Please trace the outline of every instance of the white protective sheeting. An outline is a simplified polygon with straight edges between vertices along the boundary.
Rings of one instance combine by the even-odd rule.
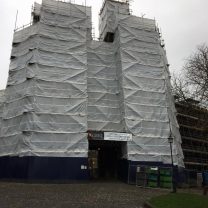
[[[154,20],[136,17],[129,14],[129,4],[106,0],[100,16],[100,36],[102,41],[109,32],[114,34],[114,41],[109,43],[101,41],[94,41],[91,37],[91,8],[52,0],[43,0],[42,5],[36,4],[35,15],[40,15],[40,21],[22,30],[15,32],[14,37],[10,68],[4,104],[0,106],[0,120],[1,124],[0,139],[0,155],[18,155],[23,156],[28,155],[60,157],[87,157],[88,147],[87,130],[133,134],[132,141],[127,141],[127,147],[124,147],[123,157],[129,160],[171,163],[168,139],[171,131],[174,138],[173,148],[174,163],[183,167],[183,155],[181,147],[181,139],[175,113],[174,101],[171,92],[170,76],[165,51],[161,46],[161,42]]]
[[[111,131],[122,132],[121,118],[120,109],[119,89],[116,71],[116,66],[114,54],[114,49],[111,44],[102,42],[93,41],[89,46],[88,51],[88,85],[87,83],[88,89],[87,88],[88,96],[88,128],[99,131]]]
[[[31,132],[24,132],[22,133],[13,135],[1,138],[1,143],[0,148],[1,156],[7,156],[5,155],[16,156],[36,156],[59,157],[87,157],[88,151],[87,135],[84,133],[53,133]]]
[[[125,16],[130,14],[129,5],[125,3],[110,1],[112,0],[106,0],[108,1],[104,1],[103,7],[102,7],[100,15],[100,22],[99,27],[100,37],[103,38],[106,33],[106,32],[110,32],[114,33],[118,23],[118,20],[117,15],[120,14],[125,15]]]
[[[66,157],[87,157],[88,148],[87,135],[87,48],[87,39],[89,36],[91,25],[91,8],[77,5],[50,0],[43,0],[42,5],[35,4],[34,12],[35,16],[40,15],[40,21],[24,29],[14,33],[13,49],[12,50],[9,77],[5,94],[5,100],[3,112],[0,114],[3,118],[3,122],[1,122],[0,147],[0,155],[39,156]]]
[[[4,100],[5,102],[4,90],[0,90],[0,136],[1,134],[1,130],[2,122],[3,114]]]
[[[173,149],[174,161],[175,165],[183,166],[183,155],[181,147],[181,139],[176,118],[176,112],[173,97],[171,93],[171,88],[169,70],[165,52],[161,45],[159,34],[154,20],[136,17],[125,13],[125,11],[119,12],[117,8],[118,3],[108,0],[101,14],[100,29],[101,38],[104,39],[106,34],[110,32],[115,34],[115,38],[112,47],[114,47],[114,60],[116,60],[118,85],[119,93],[118,91],[119,98],[121,118],[125,132],[133,134],[133,141],[127,142],[127,159],[137,161],[153,161],[158,162],[171,163],[170,148],[168,140],[171,131],[174,137]]]
[[[147,33],[144,29],[134,28],[134,21],[129,17],[126,18],[122,18],[119,22],[120,38],[120,47],[122,67],[122,79],[125,104],[125,114],[127,130],[134,134],[133,141],[128,143],[128,157],[130,160],[155,161],[167,163],[170,163],[170,148],[167,137],[168,138],[171,130],[175,139],[173,147],[174,161],[177,165],[183,166],[183,154],[181,148],[181,140],[175,114],[176,112],[174,105],[174,101],[171,92],[170,80],[167,60],[163,49],[160,45],[158,33],[155,33],[155,26],[153,23],[145,26],[149,29]],[[145,23],[142,18],[137,18],[138,25]],[[134,48],[135,43],[142,43],[143,47],[138,48]],[[155,45],[153,49],[149,47],[149,43]],[[128,40],[128,48],[124,47]],[[147,143],[143,142],[147,139]],[[145,47],[146,42],[148,47]],[[150,32],[152,29],[152,35]]]

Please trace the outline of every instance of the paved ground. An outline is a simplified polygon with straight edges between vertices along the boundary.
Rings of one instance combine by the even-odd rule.
[[[0,208],[142,208],[143,201],[153,196],[159,195],[167,192],[168,191],[163,191],[148,189],[142,189],[132,185],[128,185],[123,183],[118,182],[106,183],[97,183],[75,184],[34,184],[12,183],[0,182]]]

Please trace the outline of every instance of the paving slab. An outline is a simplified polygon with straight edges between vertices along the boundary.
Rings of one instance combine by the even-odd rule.
[[[160,195],[168,192],[163,190],[145,189],[140,188],[133,185],[128,185],[124,183],[118,182],[98,182],[79,184],[39,184],[17,183],[0,182],[0,208],[142,208],[144,201],[154,196]]]

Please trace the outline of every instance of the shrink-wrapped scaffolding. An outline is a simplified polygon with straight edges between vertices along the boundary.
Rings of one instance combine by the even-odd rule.
[[[9,77],[5,94],[6,99],[4,107],[3,118],[3,122],[1,128],[1,138],[0,142],[6,142],[7,146],[0,152],[0,155],[42,156],[63,157],[87,157],[88,152],[87,135],[87,37],[89,37],[91,22],[91,8],[52,0],[43,0],[42,6],[36,3],[33,15],[39,15],[39,21],[35,22],[30,26],[14,33],[12,56],[9,73]]]
[[[25,28],[15,31],[13,42],[7,87],[4,93],[4,98],[0,98],[0,156],[44,158],[84,158],[85,164],[80,160],[82,170],[86,170],[86,166],[89,148],[88,132],[97,132],[115,141],[123,142],[120,159],[136,162],[149,162],[167,164],[171,164],[170,149],[168,141],[170,134],[174,135],[173,150],[174,165],[183,166],[183,155],[181,147],[181,140],[171,88],[169,69],[165,51],[161,44],[160,37],[155,21],[130,15],[128,2],[122,2],[110,0],[106,0],[100,14],[100,41],[92,40],[91,29],[91,7],[83,6],[52,0],[43,0],[42,5],[36,3],[33,13],[33,24]],[[77,164],[73,177],[80,173],[80,168]],[[70,160],[70,167],[74,165]]]

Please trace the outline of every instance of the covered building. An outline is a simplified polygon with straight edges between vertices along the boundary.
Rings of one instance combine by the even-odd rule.
[[[91,8],[55,0],[43,0],[41,5],[36,3],[32,12],[33,22],[29,25],[15,31],[7,87],[5,91],[5,99],[0,136],[0,154],[1,178],[53,179],[76,180],[103,177],[120,177],[126,179],[131,173],[136,174],[136,165],[141,164],[159,166],[170,166],[171,162],[168,138],[171,133],[174,137],[173,150],[174,165],[183,167],[183,153],[181,147],[181,140],[171,88],[168,64],[165,51],[160,39],[160,34],[154,20],[134,16],[130,14],[128,1],[121,1],[105,0],[100,13],[100,41],[93,40],[91,22]]]
[[[4,99],[4,90],[0,90],[0,127],[1,129],[2,121],[3,113]]]

